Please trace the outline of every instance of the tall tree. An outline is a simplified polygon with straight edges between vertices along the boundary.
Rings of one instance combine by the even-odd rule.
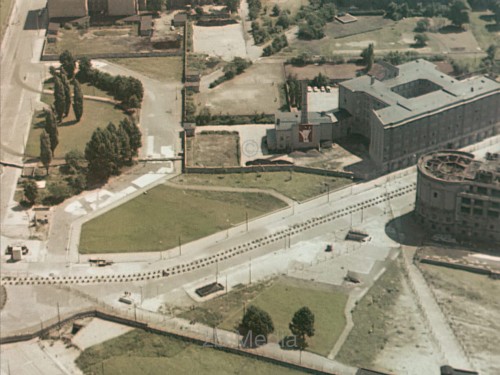
[[[101,128],[97,128],[93,133],[90,140],[87,144],[85,150],[85,158],[88,163],[88,174],[89,180],[102,182],[107,180],[112,175],[112,166],[108,156],[108,151],[106,148],[107,143],[104,132]]]
[[[111,174],[117,175],[122,164],[121,159],[120,148],[119,150],[120,143],[118,137],[118,131],[115,125],[111,121],[107,126],[104,132],[106,148],[107,152],[106,156],[110,162],[111,168]]]
[[[87,57],[83,57],[78,60],[78,68],[77,79],[82,82],[87,82],[90,78],[92,71],[92,65],[91,60]]]
[[[58,121],[60,122],[64,116],[65,110],[66,108],[65,89],[60,77],[57,74],[54,78],[54,106]]]
[[[132,161],[132,150],[130,144],[130,139],[127,132],[124,127],[122,123],[120,123],[117,133],[117,137],[119,142],[120,157],[122,165],[130,165]]]
[[[129,118],[125,118],[120,122],[120,126],[122,126],[126,132],[129,138],[131,151],[133,156],[138,156],[138,151],[142,145],[142,139],[141,141],[142,136],[141,132],[135,121],[131,121]]]
[[[366,66],[366,71],[368,72],[372,68],[374,61],[374,47],[373,43],[370,43],[367,48],[363,49],[363,50],[361,54],[363,64]]]
[[[162,6],[164,2],[163,0],[148,0],[147,3],[147,9],[151,11],[155,11],[157,12],[161,11]]]
[[[33,180],[26,180],[23,185],[23,190],[25,199],[32,205],[33,204],[34,204],[38,196],[38,188],[36,184]]]
[[[71,108],[71,90],[69,81],[67,76],[65,72],[63,71],[62,70],[60,76],[64,91],[64,117],[67,117]]]
[[[58,133],[58,127],[57,120],[54,113],[52,106],[50,109],[44,109],[45,115],[45,130],[49,137],[50,143],[50,148],[53,156],[55,150],[57,147],[59,142]]]
[[[60,62],[62,67],[65,71],[69,79],[73,79],[76,65],[76,62],[70,51],[66,50],[60,54],[59,59]]]
[[[83,114],[83,94],[80,85],[77,80],[73,80],[73,108],[77,122],[79,122]]]
[[[50,164],[52,160],[52,153],[50,145],[50,140],[49,136],[45,130],[44,129],[40,135],[40,159],[46,170],[47,175],[49,174],[49,170]]]
[[[245,339],[246,343],[252,346],[263,344],[267,341],[268,335],[274,332],[274,324],[269,314],[263,310],[255,306],[251,305],[246,311],[240,325],[240,330]]]
[[[315,332],[314,325],[315,319],[314,315],[311,310],[307,307],[303,307],[294,314],[291,323],[290,321],[289,327],[292,333],[299,338],[298,343],[300,349],[302,350],[307,347],[307,343],[304,336],[312,337]]]

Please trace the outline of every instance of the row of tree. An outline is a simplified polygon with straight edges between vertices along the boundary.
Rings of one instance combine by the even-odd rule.
[[[269,335],[274,332],[275,328],[271,316],[265,311],[251,304],[246,311],[240,325],[240,332],[244,338],[244,341],[247,346],[257,346],[266,343]],[[308,345],[305,337],[313,337],[315,333],[314,322],[315,324],[315,317],[311,310],[307,307],[303,307],[296,311],[289,324],[289,328],[294,337],[286,342],[285,345],[288,349],[297,349],[304,350]]]
[[[289,75],[287,79],[286,84],[288,88],[288,94],[289,102],[290,106],[300,109],[301,105],[302,95],[301,82],[294,76]]]
[[[106,182],[110,176],[120,174],[121,168],[132,164],[133,157],[137,155],[142,142],[142,135],[136,123],[128,118],[124,118],[117,128],[113,123],[109,123],[105,129],[97,128],[93,133],[90,140],[86,146],[84,155],[87,162],[87,180],[91,182]]]
[[[327,22],[331,22],[334,20],[336,13],[336,9],[333,0],[311,0],[309,6],[302,7],[297,14],[297,21],[299,24],[298,38],[306,40],[319,39],[324,38],[324,27]]]
[[[284,48],[288,46],[288,42],[287,38],[285,34],[280,35],[282,36],[278,36],[274,38],[271,44],[271,45],[266,46],[263,50],[263,56],[269,56],[276,53],[280,51]]]
[[[262,4],[260,0],[247,0],[248,2],[249,12],[249,16],[250,20],[254,20],[258,18],[259,15],[262,8]]]
[[[223,68],[224,75],[212,82],[208,87],[213,88],[226,81],[229,80],[242,73],[250,66],[253,65],[251,61],[240,57],[236,57]]]

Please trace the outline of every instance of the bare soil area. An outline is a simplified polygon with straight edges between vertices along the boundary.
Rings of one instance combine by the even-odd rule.
[[[421,264],[420,267],[429,285],[432,289],[441,308],[447,317],[457,338],[462,344],[476,370],[483,374],[496,374],[500,373],[500,322],[500,281],[491,279],[486,276],[473,273],[425,264]]]
[[[201,133],[196,135],[196,137],[189,139],[187,150],[188,164],[190,166],[203,166],[207,167],[222,166],[239,166],[240,153],[239,146],[239,135],[236,133],[232,134],[228,132],[225,134],[216,134],[212,133],[208,134]]]

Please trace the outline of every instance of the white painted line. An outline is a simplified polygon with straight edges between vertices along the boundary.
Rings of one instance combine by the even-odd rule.
[[[154,151],[154,136],[148,136],[147,139],[147,155],[152,155]]]

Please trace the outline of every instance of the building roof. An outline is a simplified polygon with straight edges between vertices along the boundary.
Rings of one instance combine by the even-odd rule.
[[[54,31],[57,32],[59,30],[60,26],[60,24],[59,23],[51,22],[50,22],[48,26],[48,30],[50,31]]]
[[[301,123],[301,112],[279,112],[275,114],[276,122],[276,130],[286,130],[290,129],[295,125]],[[308,112],[308,124],[314,125],[327,124],[331,124],[338,121],[333,113],[326,113],[322,114],[317,112]]]
[[[189,81],[184,83],[185,87],[198,87],[200,86],[200,82],[199,81],[191,82]]]
[[[145,16],[141,17],[140,30],[143,31],[148,31],[152,29],[152,23],[153,21],[152,16],[148,15],[149,16]]]
[[[469,181],[475,181],[495,185],[500,185],[500,159],[496,153],[496,157],[490,157],[490,159],[485,161],[474,160],[474,155],[469,153],[451,150],[445,150],[430,153],[421,157],[418,163],[418,167],[420,172],[426,175],[431,176],[436,179],[457,183]]]
[[[420,59],[397,66],[399,72],[396,77],[382,81],[366,75],[339,84],[352,91],[364,92],[384,104],[383,108],[374,111],[384,126],[393,126],[405,121],[424,114],[442,109],[487,94],[492,94],[500,92],[500,84],[484,76],[477,76],[461,81],[455,79],[439,71],[435,65],[425,60]],[[407,98],[395,92],[393,88],[419,80],[426,80],[437,86],[438,89],[416,97]]]
[[[187,14],[183,13],[178,13],[174,16],[173,21],[176,22],[186,22],[187,20]]]
[[[344,24],[355,22],[358,20],[357,18],[348,13],[347,13],[343,15],[339,15],[335,16],[335,19]]]

